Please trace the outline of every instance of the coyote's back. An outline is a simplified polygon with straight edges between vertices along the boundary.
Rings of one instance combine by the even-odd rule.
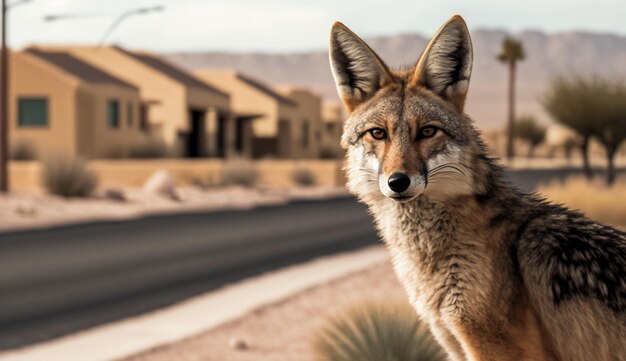
[[[580,214],[515,190],[504,181],[500,169],[487,155],[479,134],[463,111],[471,74],[472,44],[464,21],[458,15],[449,20],[434,37],[415,65],[407,70],[393,71],[357,36],[339,22],[332,27],[330,52],[331,64],[339,93],[350,114],[345,125],[342,144],[347,150],[348,188],[370,207],[379,231],[391,253],[396,272],[416,310],[429,323],[434,334],[453,360],[518,360],[601,361],[626,360],[626,235],[622,232],[589,220]]]

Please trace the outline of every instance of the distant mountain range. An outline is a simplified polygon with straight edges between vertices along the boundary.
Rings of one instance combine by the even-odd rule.
[[[613,35],[578,32],[547,34],[536,31],[526,31],[516,35],[524,44],[526,58],[518,67],[518,90],[517,101],[518,114],[532,114],[544,121],[550,121],[542,109],[540,99],[551,79],[556,76],[575,74],[583,75],[596,74],[610,78],[626,76],[626,37]],[[234,68],[271,84],[282,85],[308,86],[329,99],[337,99],[328,62],[328,56],[325,50],[304,53],[282,54],[208,52],[195,52],[164,54],[171,61],[191,69],[214,68]],[[503,31],[491,30],[478,30],[472,33],[474,48],[474,66],[466,112],[483,128],[495,128],[504,126],[506,109],[507,69],[495,59],[503,39],[507,34]],[[428,41],[425,37],[414,34],[402,34],[393,36],[372,38],[366,40],[383,58],[392,67],[406,66],[415,62]]]

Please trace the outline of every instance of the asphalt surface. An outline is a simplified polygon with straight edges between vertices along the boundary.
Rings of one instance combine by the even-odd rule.
[[[0,234],[0,350],[27,345],[160,308],[239,280],[324,255],[360,248],[377,242],[371,219],[363,206],[350,197],[332,200],[297,202],[281,206],[262,207],[245,211],[209,212],[166,215],[124,221],[102,222]],[[539,182],[562,179],[581,172],[573,169],[518,171],[509,173],[510,180],[524,191],[532,191]]]
[[[247,211],[238,211],[168,215],[118,222],[103,222],[13,233],[0,234],[0,349],[7,349],[49,339],[79,330],[162,307],[235,281],[323,255],[354,249],[377,242],[371,219],[363,206],[350,197],[332,200],[297,202],[282,206],[262,207]]]

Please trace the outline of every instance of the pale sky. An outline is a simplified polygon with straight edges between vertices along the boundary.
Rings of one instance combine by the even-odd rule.
[[[292,52],[326,48],[328,33],[332,22],[339,19],[363,37],[403,33],[419,33],[430,37],[448,17],[458,13],[464,17],[471,29],[481,28],[502,29],[515,33],[527,29],[554,32],[578,30],[626,35],[626,0],[527,0],[523,1],[491,0],[389,0],[385,1],[361,0],[219,0],[32,0],[9,10],[9,39],[12,47],[19,48],[34,43],[64,43],[96,44],[117,16],[127,10],[145,6],[164,5],[164,12],[128,18],[116,29],[107,42],[129,47],[155,51],[178,51],[221,50],[243,52],[255,51],[266,52]],[[43,16],[55,14],[81,14],[90,16],[56,22],[44,22]]]

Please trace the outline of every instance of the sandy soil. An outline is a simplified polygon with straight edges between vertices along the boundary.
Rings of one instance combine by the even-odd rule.
[[[404,293],[396,279],[390,263],[386,262],[360,272],[312,288],[301,293],[296,294],[281,302],[262,307],[239,319],[177,343],[156,348],[123,360],[126,361],[255,361],[259,360],[270,361],[312,361],[313,357],[310,345],[312,334],[317,330],[327,317],[356,302],[366,299],[389,299],[404,298]],[[234,339],[244,340],[248,347],[244,350],[237,350],[230,345]]]
[[[0,231],[41,227],[60,224],[109,219],[124,219],[157,213],[233,209],[245,209],[262,205],[279,204],[298,199],[317,199],[340,196],[347,194],[344,188],[324,188],[320,187],[285,189],[262,188],[248,189],[235,187],[203,189],[190,186],[177,188],[177,200],[166,196],[144,192],[140,189],[124,189],[125,201],[108,198],[103,195],[81,199],[77,198],[69,199],[42,193],[16,193],[0,194]]]

